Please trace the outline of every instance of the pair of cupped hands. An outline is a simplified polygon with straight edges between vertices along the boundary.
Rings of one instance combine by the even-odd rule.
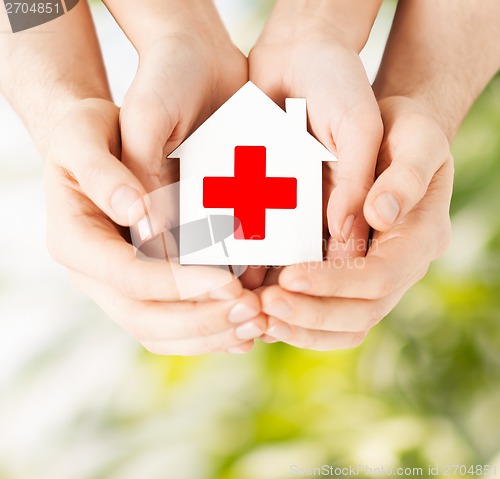
[[[449,209],[453,171],[448,141],[436,122],[413,99],[401,97],[376,98],[358,55],[361,47],[334,37],[328,29],[310,28],[303,21],[299,30],[293,24],[268,25],[247,59],[231,42],[224,28],[194,28],[184,33],[165,35],[140,45],[140,66],[121,109],[106,99],[89,99],[79,102],[59,124],[51,136],[45,171],[48,213],[48,240],[50,253],[70,270],[74,283],[102,307],[104,311],[151,352],[159,354],[190,355],[212,352],[246,353],[252,348],[257,337],[266,342],[282,341],[302,349],[325,350],[358,346],[371,328],[393,309],[408,289],[425,275],[430,263],[444,251],[450,235]],[[307,98],[310,132],[340,159],[335,168],[324,166],[323,178],[326,261],[315,265],[295,265],[283,268],[250,268],[242,277],[216,289],[222,270],[206,267],[184,267],[183,282],[208,293],[182,302],[169,264],[140,260],[126,238],[130,207],[144,195],[178,179],[178,163],[165,157],[249,79],[281,106],[287,97]]]

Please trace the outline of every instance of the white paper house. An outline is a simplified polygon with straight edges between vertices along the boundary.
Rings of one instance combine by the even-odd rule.
[[[249,81],[171,154],[169,158],[180,158],[180,263],[185,264],[228,265],[286,265],[295,263],[322,260],[322,161],[336,161],[335,157],[307,131],[306,99],[286,99],[286,112]],[[196,233],[190,225],[199,220],[208,218],[211,225],[212,245],[196,251],[184,245],[192,244]],[[231,230],[225,240],[220,241],[220,234],[212,231],[214,222],[210,220],[218,215],[236,215],[235,232]]]

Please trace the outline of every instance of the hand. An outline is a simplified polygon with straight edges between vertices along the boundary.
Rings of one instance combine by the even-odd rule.
[[[193,301],[179,301],[175,272],[176,265],[163,261],[142,261],[137,259],[134,248],[122,237],[122,231],[116,224],[127,226],[129,209],[145,194],[143,186],[118,159],[120,150],[118,119],[119,109],[106,100],[85,100],[79,102],[56,127],[51,136],[45,167],[49,250],[54,258],[70,270],[74,282],[101,306],[104,311],[150,351],[160,354],[190,355],[218,351],[245,352],[251,349],[254,337],[259,336],[265,328],[265,319],[260,313],[259,299],[252,293],[243,290],[239,281],[235,280],[220,288],[226,279],[224,271],[210,268],[188,267],[182,270],[184,285],[196,291],[208,291]]]
[[[250,79],[282,106],[286,97],[306,97],[311,132],[339,159],[335,188],[328,202],[328,223],[331,235],[338,241],[347,242],[355,229],[366,240],[368,232],[362,213],[365,197],[373,183],[376,160],[383,132],[379,109],[358,53],[362,45],[343,34],[336,15],[331,15],[332,6],[312,8],[306,1],[303,12],[298,7],[299,1],[289,2],[279,2],[261,36],[249,56]],[[368,2],[364,2],[363,10],[369,9]]]
[[[445,252],[451,233],[449,210],[453,178],[453,161],[443,134],[437,123],[413,102],[403,97],[382,99],[380,106],[386,132],[379,156],[379,178],[368,198],[366,208],[371,208],[370,200],[383,190],[397,193],[403,207],[396,223],[384,232],[375,232],[372,243],[365,258],[345,258],[341,261],[331,260],[315,265],[299,265],[288,267],[279,275],[279,284],[262,290],[261,297],[264,312],[269,315],[269,328],[263,339],[269,342],[279,340],[298,347],[319,350],[326,350],[357,346],[362,342],[368,331],[393,309],[407,290],[424,276],[431,262]],[[335,250],[337,246],[333,241],[328,247]],[[428,188],[425,180],[432,177]],[[404,215],[414,205],[413,209]]]
[[[248,80],[247,58],[231,42],[210,1],[193,8],[192,14],[186,16],[185,25],[177,25],[175,31],[170,31],[140,47],[140,65],[134,81],[125,98],[120,117],[123,147],[122,160],[150,191],[177,180],[177,176],[165,175],[165,168],[175,171],[171,164],[176,160],[165,160],[166,156],[176,148],[193,130],[203,122]],[[195,23],[201,12],[211,19]]]

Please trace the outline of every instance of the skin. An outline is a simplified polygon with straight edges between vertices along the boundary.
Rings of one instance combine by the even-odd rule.
[[[6,67],[0,87],[23,118],[46,160],[49,248],[57,260],[71,269],[74,282],[150,351],[160,354],[197,354],[216,351],[247,352],[257,336],[269,342],[282,340],[295,346],[322,350],[355,346],[425,272],[431,261],[444,252],[449,236],[449,207],[453,170],[448,144],[469,106],[499,66],[492,40],[498,36],[498,4],[490,0],[476,13],[471,0],[461,0],[459,14],[443,0],[401,0],[389,45],[375,88],[378,106],[357,56],[367,37],[380,3],[336,1],[313,2],[304,0],[278,1],[268,24],[251,55],[249,71],[245,57],[232,44],[211,2],[186,0],[180,10],[176,1],[150,0],[138,11],[127,4],[132,0],[108,0],[106,4],[138,51],[141,65],[121,111],[112,104],[93,28],[85,2],[49,26],[58,35],[10,36],[0,39],[0,60]],[[119,226],[128,226],[130,207],[147,192],[177,180],[177,165],[164,157],[239,88],[249,76],[280,104],[286,96],[307,96],[311,129],[339,158],[339,170],[324,169],[325,202],[336,206],[325,210],[328,261],[306,268],[302,265],[253,274],[244,284],[267,285],[259,290],[260,299],[236,280],[216,290],[222,271],[205,268],[188,268],[184,278],[188,285],[206,282],[200,286],[210,293],[182,302],[176,287],[176,266],[165,261],[147,262],[137,260],[134,250],[123,238]],[[383,222],[376,199],[382,194],[393,195],[399,210],[392,222]],[[378,231],[365,259],[365,248],[357,245],[367,237],[367,222]],[[80,69],[72,68],[77,50]],[[153,235],[158,223],[152,218]],[[334,72],[329,65],[340,65]]]
[[[333,252],[329,260],[314,266],[298,265],[285,268],[279,277],[279,286],[271,286],[261,291],[263,310],[270,316],[268,332],[264,338],[267,342],[279,340],[297,347],[319,350],[327,350],[357,346],[363,341],[369,330],[394,308],[407,290],[424,276],[431,262],[443,254],[449,242],[450,234],[449,206],[451,197],[453,177],[453,163],[447,148],[441,152],[448,157],[443,165],[434,176],[423,199],[396,225],[384,232],[374,232],[372,244],[365,257],[354,258],[356,251],[349,251],[343,256],[339,255],[337,245],[331,240],[329,246]],[[440,147],[441,136],[432,131],[435,122],[419,113],[418,105],[407,99],[392,97],[379,102],[386,132],[378,162],[379,170],[391,167],[395,168],[408,154],[419,155]]]
[[[455,4],[442,0],[404,0],[399,2],[395,20],[374,89],[378,99],[394,96],[410,98],[418,104],[422,113],[435,121],[446,140],[451,143],[472,104],[500,68],[500,50],[498,46],[500,35],[500,3],[494,0],[483,1],[480,5],[472,0],[461,0]],[[372,227],[379,230],[385,230],[395,223],[416,205],[424,195],[435,172],[441,167],[447,157],[428,152],[423,158],[408,154],[403,167],[406,172],[404,181],[397,182],[402,171],[395,168],[388,169],[386,173],[380,176],[369,194],[364,208],[365,216]],[[382,217],[377,210],[375,203],[379,195],[386,192],[393,195],[399,207],[398,216],[391,222]]]
[[[340,242],[347,242],[352,235],[354,223],[363,223],[362,210],[366,195],[373,183],[376,161],[383,133],[382,122],[376,100],[358,54],[365,44],[382,1],[342,0],[313,2],[309,0],[278,0],[260,37],[249,55],[250,79],[279,104],[283,106],[286,97],[306,97],[311,132],[339,159],[336,175],[336,188],[329,199],[328,225],[332,236]],[[358,228],[366,239],[366,229]]]
[[[81,2],[71,12],[45,26],[34,28],[30,35],[2,35],[0,42],[0,62],[3,67],[1,89],[24,121],[44,157],[47,206],[48,248],[55,259],[70,270],[73,281],[102,307],[114,320],[151,351],[156,353],[189,355],[207,352],[245,352],[252,348],[254,337],[260,336],[266,327],[266,317],[260,313],[259,300],[255,294],[244,290],[240,282],[235,280],[220,288],[222,271],[209,268],[188,268],[182,271],[182,282],[196,290],[209,291],[189,301],[180,301],[177,283],[176,265],[163,261],[146,262],[137,259],[133,248],[122,236],[123,230],[117,225],[128,226],[128,208],[147,192],[145,186],[120,160],[120,111],[111,101],[97,40],[86,2]],[[74,69],[75,55],[78,51],[78,69]],[[1,17],[2,26],[7,26],[7,18]]]
[[[277,103],[283,107],[286,97],[307,98],[309,129],[338,159],[338,165],[324,169],[325,238],[332,237],[339,245],[338,250],[346,250],[344,244],[351,240],[362,246],[356,253],[362,256],[366,251],[369,228],[363,216],[363,205],[368,191],[373,184],[377,156],[384,133],[379,108],[359,55],[367,40],[380,6],[381,0],[335,0],[323,1],[299,0],[278,0],[262,33],[249,55],[249,78]],[[279,269],[250,268],[242,277],[245,286],[251,288],[277,283]]]
[[[186,0],[179,9],[179,1],[149,0],[138,11],[134,2],[130,0],[105,0],[106,5],[137,50],[140,58],[140,65],[135,79],[125,98],[120,117],[123,162],[135,173],[150,192],[168,182],[161,178],[165,170],[177,170],[177,161],[164,159],[195,129],[248,81],[248,67],[246,58],[236,46],[232,43],[213,3],[202,0]],[[172,181],[179,180],[173,174],[168,175]],[[147,33],[142,25],[148,25]]]
[[[444,252],[450,238],[449,207],[453,175],[453,163],[449,146],[471,104],[499,68],[500,56],[496,40],[499,36],[500,4],[493,0],[482,2],[480,7],[471,0],[451,3],[444,0],[400,0],[392,31],[375,87],[385,131],[379,155],[376,180],[367,197],[364,207],[365,218],[375,230],[373,245],[368,251],[363,268],[351,267],[349,260],[335,268],[327,261],[312,270],[299,265],[285,268],[279,276],[279,285],[262,291],[263,310],[270,316],[269,329],[264,339],[269,342],[281,340],[298,347],[324,350],[360,344],[370,329],[393,308],[408,288],[424,275],[430,263]],[[392,219],[382,214],[378,200],[381,195],[390,195]]]

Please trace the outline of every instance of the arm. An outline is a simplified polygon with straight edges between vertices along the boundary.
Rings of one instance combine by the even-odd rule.
[[[142,261],[137,258],[133,247],[122,237],[116,224],[128,225],[130,207],[138,203],[145,191],[141,183],[119,160],[120,151],[119,110],[111,101],[104,69],[87,3],[82,1],[72,11],[45,26],[37,27],[28,34],[0,35],[1,89],[24,121],[45,159],[45,172],[48,247],[52,256],[70,270],[72,280],[126,330],[149,349],[155,353],[187,355],[218,351],[245,352],[253,346],[253,338],[262,334],[265,324],[257,298],[251,292],[243,292],[241,284],[218,270],[179,269],[165,261]],[[193,301],[180,301],[180,297],[189,297]],[[6,18],[1,17],[2,26],[6,26]]]
[[[474,101],[500,67],[500,2],[493,0],[482,1],[466,0],[451,2],[444,0],[400,0],[392,29],[382,63],[374,88],[379,99],[391,96],[406,96],[415,100],[436,120],[450,141],[454,138],[463,119]]]
[[[379,100],[402,113],[411,110],[416,127],[427,130],[427,137],[433,137],[434,147],[419,159],[412,154],[398,155],[399,159],[382,173],[369,193],[365,207],[365,216],[372,227],[381,230],[386,229],[403,217],[422,199],[434,174],[449,157],[449,146],[471,105],[500,67],[500,48],[498,42],[500,35],[500,2],[493,0],[478,2],[467,0],[452,2],[444,0],[400,0],[388,44],[374,88]]]
[[[376,229],[370,249],[361,263],[345,261],[341,266],[326,262],[314,271],[298,266],[286,268],[279,278],[281,288],[276,286],[262,292],[263,309],[271,317],[266,341],[282,340],[297,346],[318,349],[329,349],[358,345],[374,325],[396,305],[406,291],[426,273],[430,263],[444,253],[451,234],[449,210],[453,178],[453,164],[449,145],[470,105],[499,67],[499,54],[496,40],[499,34],[500,4],[494,0],[479,3],[468,0],[454,2],[427,0],[401,0],[385,56],[375,85],[385,130],[377,164],[378,178],[367,198],[364,210],[367,220]]]
[[[154,43],[163,37],[173,36],[177,34],[184,35],[190,35],[197,38],[214,35],[210,40],[225,46],[231,41],[212,0],[150,0],[142,1],[139,6],[135,0],[104,0],[103,2],[139,53],[143,53]]]
[[[0,90],[21,117],[40,151],[44,152],[47,148],[48,137],[52,128],[78,101],[87,98],[110,99],[110,93],[93,23],[86,2],[81,2],[75,10],[46,24],[32,29],[29,33],[5,34],[0,35],[0,63],[2,67],[0,78]],[[8,17],[4,9],[0,7],[0,30],[9,31]]]

